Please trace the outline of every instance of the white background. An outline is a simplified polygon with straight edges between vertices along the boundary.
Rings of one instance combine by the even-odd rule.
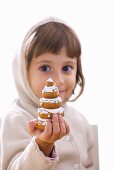
[[[113,62],[114,54],[114,8],[113,1],[109,0],[44,0],[21,0],[18,1],[14,0],[0,0],[0,116],[2,116],[5,110],[16,96],[16,92],[13,80],[11,66],[12,60],[14,56],[17,51],[19,44],[26,32],[31,26],[40,20],[46,17],[51,16],[55,16],[64,20],[72,26],[77,33],[80,39],[82,46],[82,59],[84,72],[86,80],[86,85],[84,93],[80,99],[72,105],[75,107],[87,117],[88,121],[92,124],[97,124],[99,129],[99,145],[100,167],[101,170],[109,170],[114,169],[112,151],[114,152],[114,136],[113,129],[114,121],[113,117],[114,111],[113,107],[114,95],[114,75],[113,77],[114,70],[114,66]]]

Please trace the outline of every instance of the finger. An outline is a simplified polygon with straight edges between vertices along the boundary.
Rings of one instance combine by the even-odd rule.
[[[60,132],[60,138],[64,136],[64,134],[65,136],[67,131],[66,127],[63,117],[60,115],[58,116],[59,120]]]
[[[60,128],[59,124],[58,115],[56,114],[54,114],[52,120],[52,125],[53,129],[52,127],[53,132],[51,138],[51,139],[55,141],[56,140],[59,138],[60,132]]]
[[[29,132],[33,135],[34,133],[35,127],[36,127],[38,122],[37,119],[33,119],[35,120],[28,121],[27,126]]]
[[[51,141],[49,141],[52,135],[53,130],[52,129],[52,122],[47,120],[45,128],[43,132],[43,134],[42,132],[40,139],[41,137],[43,141],[49,142]]]

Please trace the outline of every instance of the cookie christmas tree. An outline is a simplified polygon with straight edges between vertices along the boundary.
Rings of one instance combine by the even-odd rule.
[[[52,119],[53,114],[58,113],[56,114],[61,114],[63,117],[64,113],[64,109],[61,106],[62,100],[59,96],[59,90],[57,86],[55,85],[53,80],[51,79],[53,78],[49,78],[46,82],[46,85],[42,91],[42,98],[40,98],[40,109],[39,107],[37,112],[38,116],[38,123],[37,128],[43,131],[45,127],[46,123],[47,118],[48,119]]]

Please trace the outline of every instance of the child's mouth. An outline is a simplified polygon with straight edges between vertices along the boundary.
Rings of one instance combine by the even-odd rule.
[[[64,93],[65,90],[60,90],[59,92],[60,94]]]

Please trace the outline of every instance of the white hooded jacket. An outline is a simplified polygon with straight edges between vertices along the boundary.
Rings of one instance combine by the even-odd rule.
[[[65,105],[65,117],[70,127],[70,134],[55,142],[55,149],[57,156],[54,158],[46,157],[40,150],[38,146],[35,141],[35,137],[30,136],[27,129],[27,121],[37,118],[36,110],[39,105],[39,100],[32,91],[27,80],[27,75],[26,64],[24,56],[25,44],[27,43],[29,36],[34,29],[39,26],[48,22],[52,21],[57,22],[55,21],[62,22],[61,20],[51,18],[35,25],[31,29],[27,34],[23,42],[21,50],[19,55],[14,58],[13,68],[14,78],[18,94],[19,97],[13,102],[10,108],[7,113],[4,117],[2,121],[0,139],[1,143],[0,148],[0,159],[1,161],[0,170],[67,170],[72,170],[76,169],[81,170],[86,170],[84,169],[93,170],[94,168],[94,164],[92,156],[93,141],[93,137],[91,129],[88,123],[82,114],[78,112],[70,106]]]

